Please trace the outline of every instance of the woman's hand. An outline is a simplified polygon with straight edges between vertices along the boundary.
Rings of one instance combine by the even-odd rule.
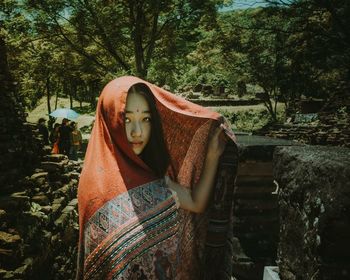
[[[225,136],[223,133],[223,127],[219,127],[214,130],[211,137],[209,141],[206,159],[204,163],[203,170],[200,178],[197,184],[193,189],[192,193],[190,189],[180,185],[173,181],[167,176],[165,176],[165,181],[169,188],[173,190],[177,195],[180,206],[180,208],[191,211],[196,213],[200,213],[204,211],[207,205],[209,197],[213,187],[214,183],[215,176],[218,165],[219,159],[225,148],[226,142]]]
[[[227,140],[226,139],[223,130],[223,128],[219,126],[214,131],[209,141],[208,147],[207,158],[207,159],[212,160],[217,160],[222,154],[225,148]]]

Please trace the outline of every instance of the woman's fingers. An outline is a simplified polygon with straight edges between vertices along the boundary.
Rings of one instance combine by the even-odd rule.
[[[227,142],[224,135],[222,127],[218,127],[213,131],[212,135],[211,139],[210,139],[208,152],[212,155],[216,156],[220,156],[225,148],[226,142]]]

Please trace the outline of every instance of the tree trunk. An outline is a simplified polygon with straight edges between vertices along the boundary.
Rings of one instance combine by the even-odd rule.
[[[143,15],[142,6],[142,2],[138,2],[134,3],[130,3],[129,7],[130,11],[129,17],[130,21],[130,24],[133,29],[132,30],[132,35],[134,46],[135,63],[136,69],[136,74],[138,77],[145,78],[147,74],[147,72],[145,68],[144,67],[144,51],[142,43],[143,40],[142,35],[142,19]]]
[[[59,96],[59,91],[56,91],[55,105],[55,111],[57,108]]]
[[[47,76],[46,83],[46,88],[47,98],[47,102],[48,114],[52,113],[51,112],[51,107],[50,103],[51,93],[50,82],[50,78],[51,77]]]
[[[73,107],[73,99],[74,85],[73,86],[72,82],[70,82],[69,87],[69,92],[70,106],[71,110]]]

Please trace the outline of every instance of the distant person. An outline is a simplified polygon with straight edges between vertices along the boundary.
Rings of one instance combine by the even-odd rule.
[[[80,131],[77,126],[77,123],[72,121],[70,125],[72,130],[70,136],[70,145],[71,143],[70,152],[70,158],[73,160],[78,160],[78,151],[81,150],[82,142],[82,135]]]
[[[50,132],[53,130],[53,127],[55,123],[55,118],[50,116],[48,122],[48,128]]]
[[[69,156],[70,148],[70,136],[72,129],[69,125],[69,120],[65,118],[64,118],[60,127],[59,128],[59,140],[60,138],[58,145],[60,154],[64,154],[68,156]]]
[[[59,131],[60,125],[59,123],[55,123],[52,131],[51,131],[49,139],[51,143],[53,148],[52,151],[53,154],[57,154],[59,153],[59,149],[58,145],[59,141]]]
[[[45,118],[39,118],[38,123],[38,129],[40,134],[42,135],[43,139],[45,145],[49,145],[49,133],[48,129],[46,125],[46,121]]]

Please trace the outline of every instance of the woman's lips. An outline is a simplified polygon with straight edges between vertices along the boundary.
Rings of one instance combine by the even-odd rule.
[[[142,146],[143,142],[131,142],[132,145],[136,147],[141,146]]]

